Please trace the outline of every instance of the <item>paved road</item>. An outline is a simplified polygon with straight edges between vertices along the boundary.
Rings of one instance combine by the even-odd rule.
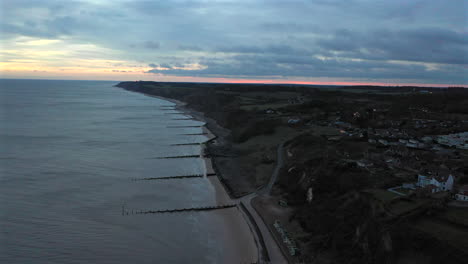
[[[262,237],[267,251],[270,259],[269,263],[277,263],[279,264],[288,263],[282,252],[263,220],[254,208],[252,207],[251,202],[252,199],[258,195],[249,196],[243,197],[240,202],[243,204],[253,218],[260,231]],[[266,261],[260,256],[260,263],[266,263]],[[257,245],[260,246],[262,245]]]
[[[277,180],[280,170],[283,166],[284,162],[284,142],[278,146],[277,153],[277,163],[273,173],[268,184],[263,188],[256,193],[260,194],[269,195],[271,192],[273,186]]]
[[[252,199],[260,195],[269,195],[273,186],[277,179],[280,171],[284,163],[284,143],[282,143],[278,146],[277,155],[277,163],[271,178],[268,184],[263,188],[254,193],[234,200],[243,204],[253,218],[256,223],[251,223],[257,225],[259,229],[261,234],[256,234],[257,239],[258,241],[258,235],[262,236],[270,259],[270,263],[279,264],[288,263],[288,262],[263,220],[254,208],[252,207],[251,202]],[[266,262],[264,259],[260,259],[261,264]],[[257,245],[260,247],[262,245]]]

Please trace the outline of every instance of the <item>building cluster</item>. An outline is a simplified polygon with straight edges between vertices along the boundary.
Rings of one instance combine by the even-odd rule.
[[[366,137],[369,144],[381,150],[371,154],[367,153],[363,159],[356,161],[357,166],[369,169],[383,167],[393,170],[396,176],[401,175],[403,179],[414,178],[417,174],[417,182],[407,183],[398,188],[410,189],[414,191],[422,191],[430,194],[442,192],[451,192],[456,200],[468,202],[468,186],[457,186],[456,180],[460,173],[454,171],[460,168],[463,159],[460,155],[459,150],[468,150],[468,132],[454,133],[446,135],[432,135],[418,136],[418,130],[438,125],[445,128],[451,129],[460,123],[449,121],[421,120],[411,120],[412,124],[408,127],[400,128],[400,122],[387,121],[393,124],[387,128],[370,128],[364,129],[358,128],[349,123],[341,121],[330,122],[330,125],[339,129],[342,135],[351,137],[360,138]]]
[[[457,133],[446,135],[442,135],[437,137],[436,139],[437,143],[438,143],[445,146],[468,150],[468,132],[463,132],[461,133]]]

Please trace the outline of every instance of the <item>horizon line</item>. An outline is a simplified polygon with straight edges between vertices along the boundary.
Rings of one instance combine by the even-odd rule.
[[[39,78],[18,78],[0,77],[0,79],[11,80],[34,80],[65,81],[96,81],[119,82],[135,82],[142,81],[149,82],[172,83],[205,83],[228,84],[254,84],[277,85],[293,85],[338,86],[365,86],[388,87],[409,87],[442,88],[468,88],[468,85],[458,84],[436,84],[414,83],[394,83],[372,82],[354,82],[332,81],[328,82],[322,81],[311,81],[269,80],[247,79],[221,78],[209,78],[214,80],[198,81],[194,80],[186,81],[172,81],[164,80],[166,81],[150,80],[110,80],[88,79],[61,79]]]

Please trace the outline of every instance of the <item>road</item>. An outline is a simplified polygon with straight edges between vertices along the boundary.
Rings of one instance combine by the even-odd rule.
[[[283,166],[284,162],[284,142],[278,146],[277,153],[277,163],[273,173],[270,179],[270,180],[266,186],[258,191],[257,190],[257,194],[265,195],[269,195],[271,192],[273,186],[277,180],[280,171]]]
[[[261,234],[256,234],[257,240],[259,240],[258,235],[262,236],[264,243],[270,259],[269,263],[279,264],[288,263],[288,262],[263,220],[257,212],[251,205],[251,200],[256,197],[262,195],[270,195],[272,188],[278,177],[280,170],[284,163],[284,143],[282,143],[278,146],[277,155],[277,163],[273,173],[267,185],[261,189],[254,193],[245,196],[234,200],[243,204],[248,212],[252,217],[256,223],[250,223],[257,226]],[[260,257],[260,263],[266,263],[266,261]],[[257,243],[259,247],[263,247],[260,243]]]

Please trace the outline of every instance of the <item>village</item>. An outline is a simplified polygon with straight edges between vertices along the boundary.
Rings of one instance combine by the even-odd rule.
[[[437,122],[439,126],[456,129],[468,126],[468,121],[456,122],[438,122],[434,120],[415,120],[413,130],[396,128],[392,126],[386,129],[363,129],[355,128],[349,123],[337,121],[331,125],[339,129],[344,136],[359,139],[366,138],[368,143],[378,150],[371,154],[367,153],[364,158],[356,161],[357,165],[370,170],[379,164],[383,164],[402,179],[412,179],[411,175],[417,175],[417,182],[405,182],[400,186],[388,188],[389,191],[405,196],[417,192],[427,192],[431,193],[444,192],[450,192],[452,198],[458,201],[467,201],[468,199],[465,195],[468,185],[456,184],[456,179],[465,175],[462,170],[467,157],[463,150],[468,150],[468,132],[455,133],[446,135],[426,136],[418,137],[414,130],[430,126]],[[331,136],[328,140],[334,140]]]
[[[298,138],[287,148],[290,164],[283,176],[282,189],[288,192],[301,190],[304,198],[312,207],[314,202],[320,203],[319,181],[320,177],[312,168],[305,168],[298,163],[308,163],[314,159],[333,160],[326,170],[337,171],[333,168],[342,164],[356,168],[359,174],[367,176],[362,188],[349,184],[345,187],[350,191],[355,188],[372,195],[373,199],[380,201],[378,205],[386,208],[383,214],[395,221],[412,221],[411,227],[448,244],[453,245],[462,252],[455,253],[465,255],[468,240],[462,237],[467,235],[468,219],[468,175],[467,171],[468,151],[468,119],[458,116],[440,121],[441,112],[432,112],[425,108],[408,107],[409,115],[389,118],[391,110],[371,107],[360,111],[355,109],[341,109],[318,119],[309,118],[318,114],[312,112],[296,113],[288,117],[285,123],[298,129],[310,127],[314,131],[327,131],[317,135],[327,140],[326,147],[322,147],[325,151],[318,155],[306,150],[321,144],[305,145],[305,138]],[[297,204],[295,196],[279,194],[281,204]],[[303,187],[290,189],[288,181],[296,174]],[[292,230],[300,237],[301,229],[293,225],[285,225],[286,229]],[[269,108],[265,113],[288,114],[285,108],[278,111]],[[328,153],[325,159],[319,156]],[[309,157],[300,159],[304,155]]]
[[[296,128],[312,126],[333,127],[340,133],[332,133],[325,136],[328,141],[338,141],[343,138],[348,141],[365,142],[369,145],[360,159],[353,160],[347,159],[349,161],[354,161],[358,166],[370,171],[374,168],[383,167],[390,170],[402,180],[409,180],[399,185],[387,189],[399,195],[406,196],[415,193],[427,192],[431,193],[446,192],[450,193],[450,198],[457,201],[468,201],[465,195],[468,186],[465,182],[466,164],[468,160],[468,119],[442,120],[430,119],[430,111],[423,107],[407,107],[412,115],[399,119],[387,119],[386,116],[391,109],[385,108],[368,108],[363,111],[350,112],[338,111],[331,115],[327,115],[327,120],[310,118],[310,112],[302,116],[296,113],[292,116],[286,117],[286,124]],[[288,111],[284,107],[279,110],[272,108],[265,109],[265,114],[270,115],[288,116]],[[303,105],[307,99],[301,95],[288,99],[288,105]],[[377,122],[367,122],[367,127],[363,128],[360,124],[363,117]],[[432,91],[420,90],[418,95],[432,94]],[[426,118],[419,117],[415,112],[423,113]]]

